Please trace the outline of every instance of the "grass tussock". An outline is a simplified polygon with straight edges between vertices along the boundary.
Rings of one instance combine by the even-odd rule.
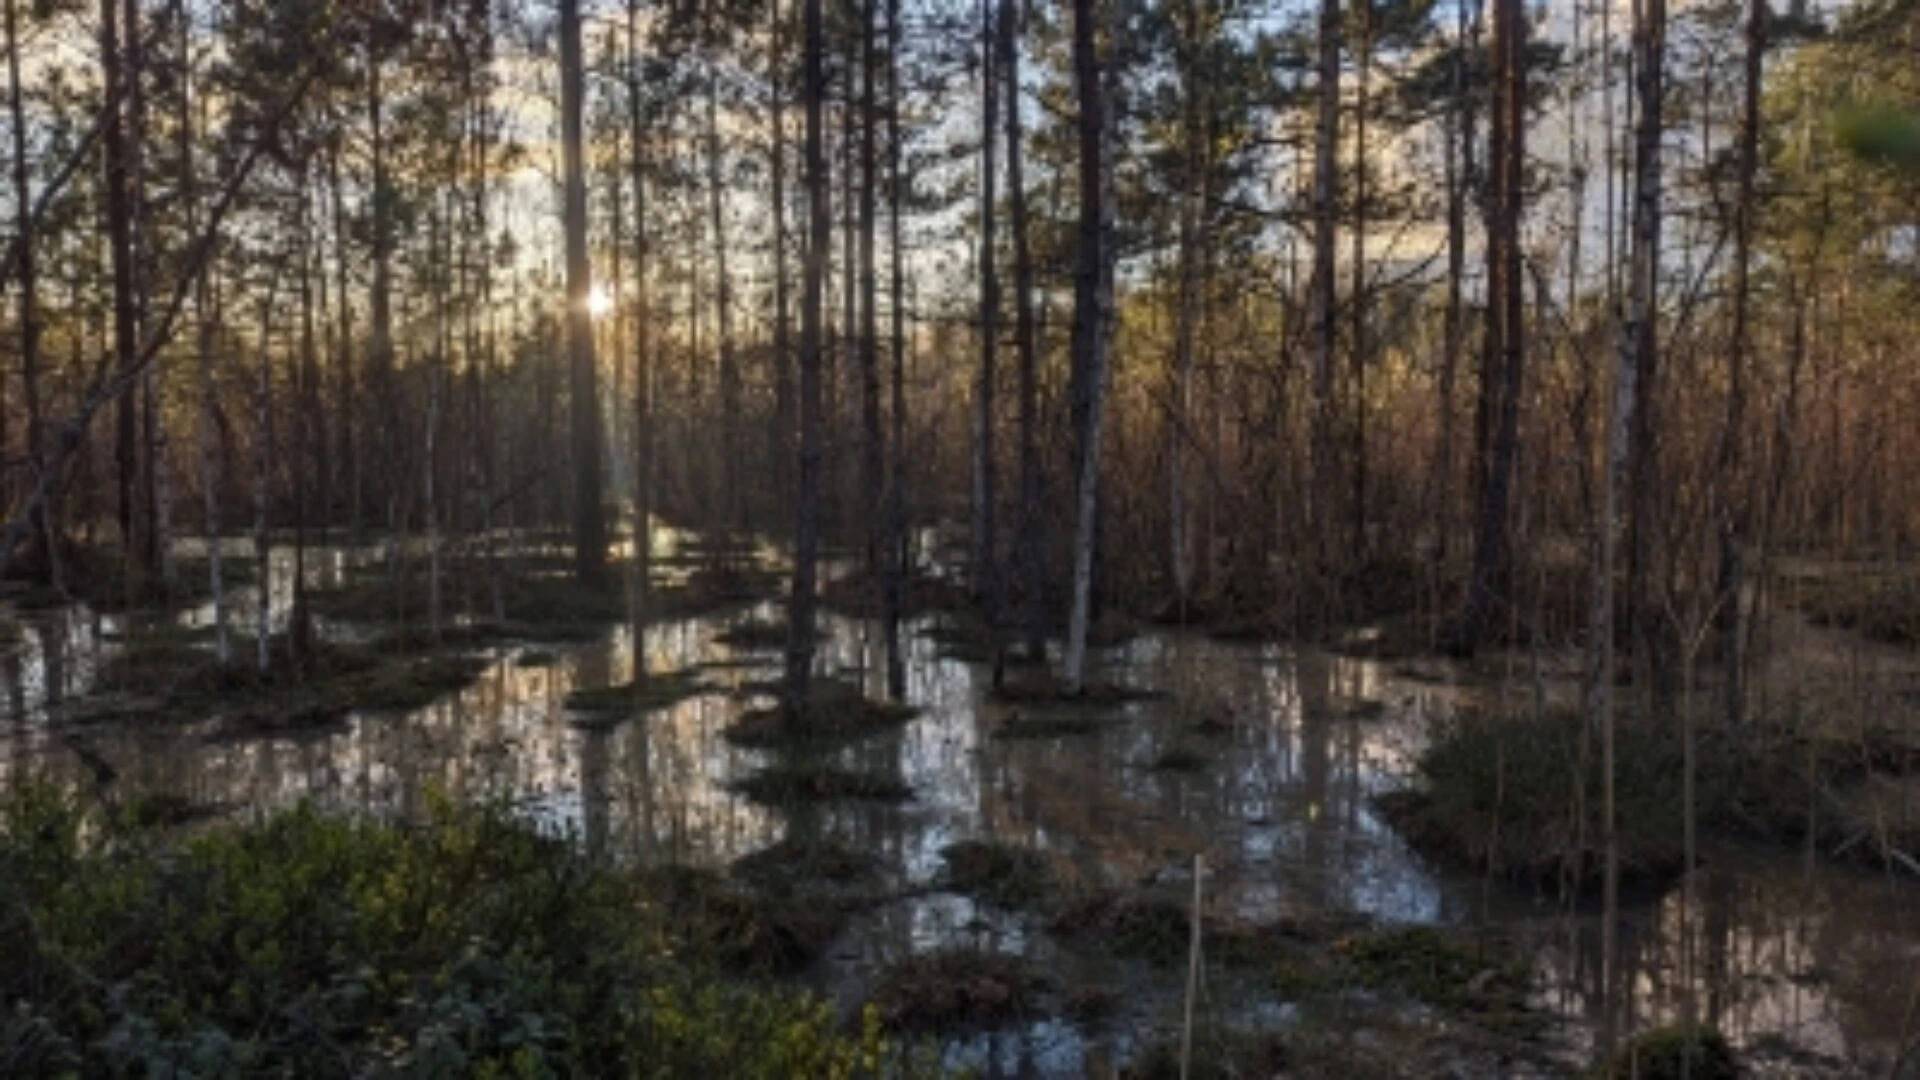
[[[1120,718],[1109,709],[1097,707],[1063,708],[1056,707],[1037,711],[1011,710],[992,733],[994,738],[1008,740],[1037,740],[1085,736],[1099,733],[1118,723]]]
[[[733,789],[755,802],[773,806],[835,801],[902,802],[913,798],[913,790],[895,777],[877,772],[852,770],[827,762],[807,760],[770,765],[737,782]]]
[[[730,868],[732,876],[769,892],[788,895],[818,887],[838,889],[871,888],[881,878],[881,865],[875,857],[822,838],[798,840],[790,836],[770,846],[737,859]]]
[[[1039,997],[1052,988],[1048,980],[1030,969],[1022,957],[979,949],[955,948],[910,956],[880,972],[871,1000],[885,1026],[896,1031],[933,1032],[988,1029],[1012,1023],[1037,1012]]]
[[[629,682],[607,687],[576,689],[565,697],[565,706],[572,713],[571,722],[578,726],[610,726],[633,717],[667,708],[696,696],[714,692],[713,688],[700,681],[698,669],[653,673],[642,683]]]
[[[1599,740],[1579,714],[1559,710],[1541,715],[1462,714],[1437,730],[1419,762],[1416,787],[1382,797],[1380,806],[1415,846],[1434,855],[1535,885],[1588,892],[1599,885],[1604,867]],[[1920,871],[1920,809],[1915,808],[1915,753],[1901,734],[1858,724],[1846,732],[1789,730],[1756,722],[1736,732],[1707,724],[1696,735],[1696,811],[1700,827],[1748,838],[1813,846],[1825,855]],[[1622,881],[1631,887],[1658,888],[1683,869],[1684,806],[1681,797],[1685,750],[1679,724],[1666,720],[1657,723],[1621,722],[1616,727],[1616,821]]]
[[[900,703],[876,701],[866,697],[855,684],[839,680],[815,679],[808,699],[793,707],[783,700],[776,705],[747,711],[724,734],[735,745],[756,748],[807,747],[851,743],[898,729],[919,714],[917,709]],[[757,693],[780,694],[778,683],[744,689]]]
[[[1854,632],[1876,641],[1904,647],[1920,646],[1920,575],[1911,568],[1874,567],[1870,568],[1834,567],[1785,579],[1780,587],[1784,599],[1806,613],[1812,623]]]
[[[1197,773],[1205,769],[1210,762],[1210,758],[1200,750],[1184,744],[1177,744],[1166,748],[1156,755],[1148,765],[1154,771],[1186,774]]]
[[[296,729],[329,723],[357,710],[406,711],[421,708],[470,685],[489,666],[486,658],[454,653],[383,655],[370,649],[316,642],[297,654],[283,638],[269,643],[269,667],[263,671],[256,666],[257,647],[245,638],[235,640],[231,662],[222,666],[211,649],[176,641],[159,641],[127,648],[102,664],[98,684],[107,694],[131,695],[145,702],[144,719],[163,722],[191,722],[220,716],[229,735]]]
[[[1588,1074],[1595,1080],[1735,1080],[1744,1074],[1737,1057],[1723,1034],[1714,1028],[1702,1025],[1676,1024],[1653,1029],[1637,1036],[1609,1062]]]
[[[1039,852],[1023,846],[991,841],[968,840],[948,845],[941,852],[945,866],[941,881],[945,887],[990,904],[1012,910],[1033,909],[1045,904],[1055,892],[1055,881],[1046,860]]]
[[[672,917],[675,899],[644,876],[591,860],[566,840],[546,837],[503,812],[461,810],[436,802],[425,821],[403,826],[300,809],[248,824],[219,825],[177,839],[127,831],[43,789],[10,790],[0,818],[0,995],[10,1005],[0,1023],[8,1070],[13,1075],[383,1075],[397,1070],[428,1075],[582,1075],[608,1072],[727,1077],[856,1077],[897,1056],[872,1016],[848,1032],[820,998],[723,982],[713,973],[744,940],[742,925],[707,921],[694,928]]]

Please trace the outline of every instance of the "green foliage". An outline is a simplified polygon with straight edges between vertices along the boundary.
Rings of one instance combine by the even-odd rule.
[[[1519,879],[1553,886],[1564,880],[1580,890],[1598,882],[1604,854],[1598,808],[1602,779],[1598,738],[1584,733],[1585,719],[1572,711],[1513,717],[1464,713],[1437,729],[1418,764],[1422,787],[1383,798],[1382,807],[1417,847]],[[1622,879],[1658,883],[1680,870],[1683,862],[1680,787],[1683,749],[1676,724],[1621,723],[1617,728],[1615,783],[1619,853]]]
[[[771,765],[738,782],[734,788],[754,801],[776,806],[810,802],[849,800],[884,802],[906,801],[913,797],[913,791],[898,779],[881,773],[850,770],[824,761],[806,760]]]
[[[945,886],[983,901],[1008,909],[1032,908],[1044,902],[1053,893],[1054,883],[1045,858],[1034,850],[1012,844],[970,840],[947,845],[941,852],[946,867],[944,879]]]
[[[1912,168],[1920,166],[1920,115],[1903,109],[1882,105],[1855,106],[1842,110],[1836,119],[1836,132],[1842,144],[1863,158]]]
[[[1738,1061],[1724,1036],[1715,1028],[1677,1024],[1651,1030],[1639,1036],[1611,1062],[1596,1071],[1595,1075],[1609,1080],[1631,1078],[1638,1080],[1736,1080],[1743,1074]]]
[[[846,1035],[821,1000],[717,984],[678,950],[641,879],[588,860],[566,841],[542,835],[499,811],[463,811],[438,800],[418,827],[330,817],[306,807],[251,824],[217,827],[173,846],[123,830],[43,788],[11,791],[0,822],[0,1058],[13,1074],[326,1075],[405,1072],[428,1076],[579,1075],[778,1077],[873,1075],[894,1059],[872,1014]]]
[[[1046,979],[1030,970],[1021,956],[964,947],[913,955],[880,973],[870,1007],[888,1028],[918,1031],[939,1031],[993,1027],[1019,1019],[1033,1012],[1036,997],[1052,987]]]

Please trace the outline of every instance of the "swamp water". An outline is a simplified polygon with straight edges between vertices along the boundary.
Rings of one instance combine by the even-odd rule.
[[[1548,1041],[1570,1059],[1582,1052],[1602,1000],[1598,921],[1537,897],[1429,865],[1373,809],[1372,797],[1405,783],[1430,719],[1454,707],[1468,691],[1322,653],[1153,632],[1101,653],[1100,679],[1160,695],[1121,706],[1091,734],[1011,739],[995,735],[1022,708],[991,699],[986,668],[954,657],[926,635],[938,617],[914,623],[906,672],[918,719],[842,752],[842,765],[893,776],[915,792],[905,803],[832,802],[789,814],[753,803],[732,789],[769,757],[728,743],[721,733],[758,700],[740,687],[778,674],[778,652],[733,649],[717,640],[728,628],[774,614],[768,603],[752,610],[652,627],[644,664],[655,673],[700,666],[711,692],[601,731],[570,723],[566,694],[628,681],[636,661],[629,632],[615,627],[591,642],[530,650],[500,646],[476,684],[412,714],[357,714],[339,726],[277,738],[213,739],[193,728],[62,724],[57,703],[87,690],[94,664],[129,632],[124,620],[72,608],[21,616],[18,638],[0,656],[0,785],[25,776],[86,777],[66,735],[76,730],[129,788],[245,812],[311,800],[328,807],[408,815],[437,790],[465,799],[501,799],[619,859],[723,867],[801,830],[882,860],[894,898],[855,917],[808,981],[849,1008],[865,998],[878,971],[908,955],[958,945],[1020,953],[1062,985],[1102,987],[1120,1003],[1115,1018],[1086,1026],[1048,1018],[946,1043],[948,1059],[990,1075],[1097,1076],[1178,1031],[1185,964],[1159,969],[1050,932],[1043,918],[1002,911],[939,888],[944,847],[968,839],[1011,842],[1042,852],[1054,876],[1071,886],[1116,886],[1190,902],[1194,855],[1204,856],[1207,910],[1250,923],[1354,914],[1383,922],[1495,928],[1520,943],[1536,975],[1535,1004],[1560,1019]],[[1679,1020],[1687,1007],[1681,943],[1691,923],[1699,976],[1692,1008],[1722,1029],[1762,1075],[1888,1075],[1920,1030],[1920,887],[1774,852],[1714,851],[1695,883],[1692,920],[1680,890],[1631,911],[1622,932],[1622,978],[1639,1025]],[[1285,1027],[1301,1020],[1284,992],[1208,966],[1197,1011],[1203,1029]],[[823,615],[819,669],[879,691],[884,659],[872,624]],[[382,557],[378,549],[329,550],[308,559],[318,585]],[[1508,1070],[1497,1055],[1460,1055],[1447,1071],[1468,1076]],[[235,624],[252,626],[251,589],[235,589]],[[270,582],[279,595],[292,567],[276,550]],[[1162,769],[1175,750],[1194,768]],[[190,625],[211,616],[205,607],[179,616]],[[1413,1009],[1415,1027],[1446,1025]]]

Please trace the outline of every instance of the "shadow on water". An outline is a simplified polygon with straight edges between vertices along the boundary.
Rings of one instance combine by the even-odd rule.
[[[742,689],[777,675],[779,655],[720,643],[728,628],[778,615],[765,603],[744,613],[670,623],[648,631],[645,670],[662,674],[700,666],[710,692],[610,728],[569,723],[567,693],[630,681],[637,661],[628,629],[618,626],[592,642],[554,647],[551,663],[521,664],[519,647],[497,647],[481,679],[465,690],[409,715],[355,714],[345,725],[299,736],[213,741],[188,732],[102,725],[88,736],[128,786],[234,808],[272,808],[300,802],[405,816],[434,792],[514,802],[535,819],[625,861],[725,866],[798,830],[882,859],[892,898],[856,916],[810,979],[846,1006],[864,999],[876,972],[907,955],[957,945],[1023,954],[1060,984],[1115,988],[1123,1011],[1114,1023],[1084,1028],[1049,1018],[951,1043],[950,1059],[992,1074],[1078,1075],[1127,1056],[1176,1025],[1183,972],[1154,969],[1048,933],[1044,920],[1003,911],[940,888],[943,848],[959,840],[994,839],[1040,851],[1053,877],[1071,887],[1117,886],[1187,897],[1193,856],[1206,857],[1208,909],[1250,924],[1352,912],[1387,922],[1504,926],[1529,942],[1541,1006],[1576,1021],[1598,1015],[1600,954],[1598,925],[1544,900],[1433,868],[1411,851],[1373,808],[1372,797],[1405,783],[1430,718],[1454,707],[1455,690],[1397,678],[1372,661],[1150,633],[1104,654],[1102,679],[1162,694],[1125,704],[1087,735],[997,738],[1024,706],[994,700],[983,668],[946,655],[917,622],[907,665],[909,700],[922,709],[918,720],[839,752],[843,766],[893,776],[913,789],[911,801],[826,803],[789,817],[743,798],[732,787],[769,759],[721,737],[754,698]],[[1920,967],[1920,922],[1912,886],[1768,853],[1717,853],[1698,884],[1699,1013],[1782,1075],[1886,1067],[1913,1024],[1912,972]],[[31,774],[81,778],[81,765],[46,736],[43,705],[86,690],[92,666],[128,629],[119,619],[70,608],[21,619],[17,640],[0,655],[0,679],[13,720],[0,726],[0,780]],[[1681,897],[1677,892],[1631,915],[1622,952],[1637,1019],[1651,1023],[1682,1016]],[[825,614],[819,667],[878,693],[885,666],[873,625]],[[1203,1010],[1264,1023],[1287,1021],[1285,996],[1209,968]],[[332,550],[309,560],[319,574],[347,574],[383,552]],[[269,584],[278,594],[292,571],[276,558]],[[1176,749],[1196,767],[1157,768]]]

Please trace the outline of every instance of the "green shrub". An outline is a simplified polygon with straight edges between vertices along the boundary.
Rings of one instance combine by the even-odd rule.
[[[13,1074],[322,1075],[407,1072],[430,1076],[568,1075],[857,1076],[887,1071],[897,1059],[870,1015],[855,1033],[842,1033],[828,1005],[814,998],[720,983],[700,954],[677,941],[641,877],[589,860],[566,840],[545,836],[500,810],[462,810],[438,801],[418,826],[339,818],[304,807],[249,824],[222,825],[175,844],[127,831],[39,788],[11,794],[0,818],[0,1058]]]

